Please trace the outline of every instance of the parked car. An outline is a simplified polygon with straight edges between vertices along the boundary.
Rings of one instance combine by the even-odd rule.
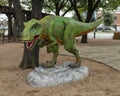
[[[97,26],[95,30],[96,31],[100,30],[103,31],[104,27],[102,24],[98,26]]]
[[[115,31],[115,28],[107,26],[105,26],[101,24],[102,25],[100,25],[94,30],[96,31],[100,30],[98,31],[105,31],[103,32],[107,31],[105,32],[114,31]],[[120,31],[120,28],[119,29]]]
[[[108,31],[114,31],[115,33],[115,28],[109,27],[110,26],[105,26],[103,30],[104,31],[110,32]]]

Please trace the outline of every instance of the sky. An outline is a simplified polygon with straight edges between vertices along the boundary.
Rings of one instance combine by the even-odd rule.
[[[7,19],[7,16],[4,14],[0,14],[0,20]]]

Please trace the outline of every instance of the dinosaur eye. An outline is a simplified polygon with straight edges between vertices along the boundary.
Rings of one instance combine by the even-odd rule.
[[[30,28],[32,29],[36,29],[41,26],[41,25],[37,23],[35,24]]]
[[[41,25],[37,23],[36,23],[31,27],[30,32],[32,33],[36,32],[40,30]]]

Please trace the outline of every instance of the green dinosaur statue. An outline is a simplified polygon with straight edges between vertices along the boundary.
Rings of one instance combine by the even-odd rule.
[[[25,27],[22,34],[22,40],[25,42],[27,42],[26,45],[28,49],[32,49],[34,46],[38,41],[42,41],[42,44],[41,42],[40,47],[44,47],[42,46],[47,45],[47,51],[48,53],[52,52],[53,53],[53,57],[51,61],[47,61],[47,63],[43,66],[48,68],[53,67],[54,67],[57,60],[57,56],[59,55],[58,49],[59,49],[58,45],[61,44],[63,44],[65,49],[69,52],[73,54],[75,56],[76,60],[74,63],[69,65],[69,66],[74,68],[79,67],[80,67],[81,63],[81,59],[78,51],[74,45],[75,41],[75,37],[77,37],[83,35],[84,35],[89,32],[95,29],[103,20],[103,18],[98,19],[96,22],[90,23],[84,23],[76,21],[72,19],[66,17],[54,16],[47,16],[40,20],[33,19],[28,22],[25,23]]]

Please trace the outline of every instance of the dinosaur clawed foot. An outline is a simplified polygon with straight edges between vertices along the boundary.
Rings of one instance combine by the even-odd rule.
[[[47,63],[43,65],[40,65],[44,68],[54,68],[56,63],[57,62],[47,61]]]
[[[67,65],[71,68],[79,68],[81,64],[77,63],[74,63]]]

